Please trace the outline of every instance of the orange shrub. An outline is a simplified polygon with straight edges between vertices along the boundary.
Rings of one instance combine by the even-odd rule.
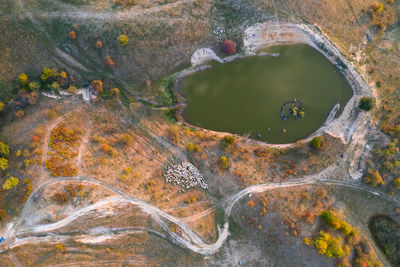
[[[51,175],[58,177],[62,177],[75,176],[77,172],[78,171],[74,168],[68,163],[62,162],[64,161],[60,158],[55,156],[53,156],[46,160],[46,169],[50,171]]]
[[[4,210],[0,209],[0,221],[5,221],[7,218],[7,214],[6,210]]]
[[[68,34],[70,39],[76,39],[76,32],[73,30],[68,33],[70,34]]]
[[[95,48],[102,48],[103,46],[103,45],[102,41],[99,40],[97,41],[95,46],[97,47]]]
[[[52,197],[53,200],[57,202],[57,203],[61,205],[67,203],[69,200],[69,198],[66,192],[62,191],[60,192],[56,192]]]
[[[107,65],[109,65],[111,67],[115,67],[115,63],[111,57],[110,56],[106,56]]]
[[[101,80],[93,80],[91,84],[95,89],[101,93],[103,90],[103,84]]]
[[[108,152],[110,149],[109,145],[107,144],[102,144],[102,148],[104,152]]]

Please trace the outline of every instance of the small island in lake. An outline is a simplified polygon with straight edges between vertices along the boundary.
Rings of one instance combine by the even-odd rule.
[[[289,119],[293,119],[302,118],[305,116],[304,107],[303,103],[297,100],[298,99],[294,99],[287,102],[282,105],[280,115],[281,119],[285,121]]]

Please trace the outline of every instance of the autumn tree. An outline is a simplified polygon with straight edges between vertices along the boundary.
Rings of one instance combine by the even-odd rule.
[[[69,197],[68,194],[64,191],[58,191],[60,192],[56,192],[52,197],[52,199],[58,203],[60,205],[67,203],[69,201]]]
[[[54,76],[54,71],[51,69],[47,68],[43,68],[41,76],[41,78],[44,82],[45,81]]]
[[[100,48],[100,50],[103,46],[103,42],[100,40],[98,40],[95,45],[96,48]]]
[[[69,86],[67,90],[70,94],[76,94],[78,91],[78,89],[74,86]]]
[[[330,234],[323,231],[320,231],[319,235],[316,239],[314,243],[315,247],[317,248],[318,252],[319,253],[328,257],[332,257],[339,258],[344,256],[347,254],[344,245],[343,247],[343,242],[342,238],[338,237],[331,236]]]
[[[16,117],[21,118],[24,116],[24,111],[21,109],[19,109],[14,113]]]
[[[0,141],[0,156],[3,157],[8,157],[10,152],[9,146],[4,143]]]
[[[382,13],[383,9],[383,4],[381,3],[374,3],[371,8],[372,8],[373,13]]]
[[[0,169],[4,170],[3,171],[7,169],[8,167],[8,159],[4,158],[0,158]]]
[[[7,217],[7,214],[6,210],[0,209],[0,221],[6,221]]]
[[[5,170],[8,168],[8,159],[7,159],[9,155],[10,151],[9,146],[4,143],[0,141],[0,169]]]
[[[16,187],[19,183],[19,179],[15,177],[11,177],[13,176],[9,177],[4,183],[3,186],[3,190],[9,190]]]
[[[27,84],[28,80],[28,77],[25,73],[21,73],[18,77],[18,79],[22,85],[23,85]]]
[[[40,89],[40,84],[38,82],[32,81],[34,82],[30,82],[28,86],[29,90],[34,91],[36,91]]]
[[[221,169],[227,169],[230,165],[230,163],[227,157],[225,156],[221,156],[218,161],[218,165],[219,165]]]
[[[320,216],[321,220],[331,227],[342,232],[345,236],[350,236],[354,237],[358,235],[358,230],[350,225],[345,221],[341,218],[339,216],[336,211],[330,210],[326,210],[322,212]]]
[[[0,102],[0,113],[4,108],[4,103],[2,102]]]
[[[100,94],[103,90],[103,84],[101,80],[93,80],[91,84]]]
[[[53,83],[52,81],[51,88],[51,89],[55,91],[59,91],[61,88],[60,84],[58,82],[54,81]]]
[[[400,177],[397,178],[393,181],[395,188],[400,190]]]
[[[325,145],[324,138],[321,136],[316,136],[318,137],[314,137],[311,141],[310,144],[313,148],[317,150],[321,150],[324,146]]]
[[[127,146],[132,145],[134,141],[133,137],[130,134],[126,133],[122,135],[121,138],[121,143]]]
[[[63,80],[67,78],[67,73],[65,71],[61,71],[59,74],[60,79]]]
[[[69,32],[68,35],[70,39],[76,39],[76,32],[73,30]]]
[[[123,34],[122,34],[120,35],[119,35],[118,39],[120,43],[121,46],[126,46],[126,45],[129,41],[129,39],[127,35]]]
[[[110,91],[111,95],[117,97],[120,95],[120,91],[119,88],[112,88]]]
[[[225,53],[229,55],[236,53],[236,46],[235,42],[234,42],[231,40],[225,40],[223,43],[222,47],[224,52]]]
[[[115,67],[115,63],[113,59],[109,56],[106,56],[106,61],[108,66],[113,67]]]
[[[378,171],[376,170],[368,169],[368,171],[366,175],[364,177],[363,181],[371,186],[375,187],[380,184],[383,184],[384,182],[382,177]]]
[[[186,150],[190,152],[199,152],[201,151],[201,147],[197,144],[193,144],[192,142],[188,142],[186,145]]]
[[[326,224],[331,225],[332,225],[337,221],[335,212],[331,210],[326,210],[322,212],[320,216],[321,220],[325,222]]]
[[[235,143],[235,139],[234,137],[230,135],[226,135],[226,137],[225,135],[221,141],[221,147],[224,148],[228,147],[229,146],[234,144]]]

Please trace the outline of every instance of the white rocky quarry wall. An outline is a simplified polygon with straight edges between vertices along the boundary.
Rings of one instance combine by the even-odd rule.
[[[211,60],[215,60],[219,62],[222,62],[222,60],[216,55],[214,51],[209,48],[200,48],[195,51],[191,58],[191,62],[192,66],[197,66],[206,63],[206,62]]]
[[[300,30],[296,24],[276,22],[268,22],[264,23],[259,23],[252,26],[245,30],[245,36],[243,42],[245,50],[249,52],[255,52],[260,49],[263,48],[276,45],[289,44],[303,43],[312,44],[312,42],[307,34]]]

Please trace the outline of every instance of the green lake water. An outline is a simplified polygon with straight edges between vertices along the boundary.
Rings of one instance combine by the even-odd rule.
[[[269,48],[268,53],[279,53],[279,57],[263,56],[253,56],[223,64],[213,61],[209,63],[213,68],[194,73],[183,78],[181,89],[187,105],[183,113],[184,119],[190,124],[211,130],[234,133],[242,135],[250,134],[252,138],[276,144],[289,143],[306,137],[322,126],[335,104],[339,103],[341,107],[337,114],[338,115],[352,95],[352,89],[342,74],[320,53],[308,45],[289,45]],[[304,104],[305,117],[283,121],[280,117],[280,111],[283,104],[295,98]],[[281,132],[286,128],[286,133]],[[261,139],[256,135],[261,134]]]

